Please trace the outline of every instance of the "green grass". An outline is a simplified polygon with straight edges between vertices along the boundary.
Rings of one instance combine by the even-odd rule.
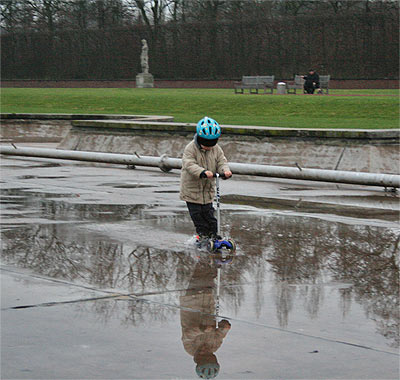
[[[176,122],[195,122],[205,115],[212,117],[222,124],[252,125],[297,128],[355,128],[382,129],[399,127],[399,101],[398,90],[332,90],[330,94],[345,95],[347,96],[301,95],[235,95],[232,89],[75,89],[3,88],[1,94],[1,113],[42,113],[139,114],[168,115],[174,117]]]

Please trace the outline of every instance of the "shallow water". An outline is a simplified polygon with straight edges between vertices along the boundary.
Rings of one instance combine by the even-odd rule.
[[[17,170],[5,166],[1,196],[2,264],[2,355],[5,375],[10,378],[71,378],[75,377],[114,378],[195,378],[193,351],[198,343],[193,337],[198,335],[207,345],[223,333],[224,337],[208,359],[218,361],[220,368],[219,378],[391,378],[398,372],[399,322],[399,248],[400,236],[395,197],[372,190],[367,197],[361,192],[355,201],[354,188],[339,190],[335,187],[319,189],[239,179],[225,183],[222,227],[224,234],[235,239],[238,249],[232,262],[218,268],[214,257],[187,244],[194,231],[183,202],[178,200],[179,176],[174,173],[78,166],[32,168],[26,161]],[[46,355],[52,355],[52,365],[39,365]],[[275,199],[278,189],[286,186],[290,189],[280,190],[281,200]],[[218,324],[222,319],[229,321],[230,328],[224,323],[219,329]],[[372,365],[377,359],[384,367]],[[258,194],[257,202],[253,202],[253,194]],[[30,340],[29,346],[18,343]]]

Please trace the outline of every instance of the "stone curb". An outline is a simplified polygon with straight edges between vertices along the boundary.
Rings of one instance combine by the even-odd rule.
[[[399,140],[400,136],[400,130],[396,129],[375,130],[330,129],[299,129],[251,126],[222,125],[224,135],[248,136],[252,136],[260,138],[269,137],[316,138],[341,139],[388,140]],[[151,132],[152,131],[172,133],[195,133],[196,127],[195,123],[152,122],[144,121],[125,121],[107,120],[108,121],[95,120],[91,121],[83,120],[72,121],[72,127],[77,128],[118,129],[126,131],[131,130]]]
[[[107,114],[67,114],[43,113],[39,114],[23,113],[0,113],[0,119],[8,120],[19,119],[44,120],[110,120],[131,120],[164,121],[173,121],[173,116],[143,115],[129,115]]]
[[[144,115],[80,114],[48,114],[12,113],[4,114],[0,114],[0,119],[7,120],[19,119],[38,120],[70,120],[73,127],[77,129],[84,128],[109,129],[114,130],[135,131],[150,132],[154,131],[159,132],[186,134],[195,133],[196,123],[175,123],[172,116]],[[224,135],[241,136],[251,136],[259,138],[269,137],[296,138],[348,139],[375,140],[394,140],[398,141],[400,138],[400,129],[383,129],[379,130],[363,129],[309,129],[251,126],[222,125]]]

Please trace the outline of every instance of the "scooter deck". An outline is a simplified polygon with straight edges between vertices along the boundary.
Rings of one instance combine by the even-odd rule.
[[[231,239],[219,239],[217,240],[209,240],[207,247],[209,251],[214,252],[219,251],[223,251],[227,252],[232,253],[236,251],[236,246],[235,242]]]
[[[196,241],[195,244],[197,248],[201,249],[206,248],[208,251],[213,252],[218,252],[216,251],[224,252],[228,252],[232,253],[236,251],[236,246],[235,242],[231,239],[207,239],[209,240]]]

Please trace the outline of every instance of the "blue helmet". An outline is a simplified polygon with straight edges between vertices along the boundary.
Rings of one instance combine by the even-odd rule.
[[[197,375],[201,378],[204,379],[213,379],[218,375],[220,367],[218,363],[211,363],[207,364],[197,365],[196,370]]]
[[[197,127],[196,130],[197,134],[200,138],[210,140],[214,140],[219,138],[221,134],[221,129],[218,123],[213,119],[206,116],[197,123]]]

